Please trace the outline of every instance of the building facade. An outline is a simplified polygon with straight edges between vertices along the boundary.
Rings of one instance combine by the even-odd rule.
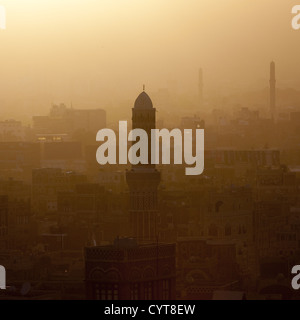
[[[175,279],[176,275],[175,268],[175,244],[162,244],[138,245],[134,239],[116,239],[114,246],[89,247],[85,249],[86,295],[88,300],[174,300],[176,291],[175,284]]]

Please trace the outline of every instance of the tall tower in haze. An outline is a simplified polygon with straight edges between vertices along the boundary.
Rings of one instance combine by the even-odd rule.
[[[201,109],[203,106],[203,86],[204,88],[203,79],[203,70],[201,67],[199,70],[198,88],[198,92],[199,106]]]
[[[156,170],[155,165],[151,165],[151,129],[155,129],[156,125],[156,111],[149,96],[144,92],[142,92],[135,101],[134,107],[132,110],[132,129],[143,129],[147,132],[149,141],[148,142],[148,164],[144,164],[132,165],[131,170],[126,173],[126,178],[130,192],[130,221],[133,234],[139,241],[155,241],[157,233],[156,229],[158,208],[157,197],[157,189],[161,179],[160,174],[161,173]]]
[[[275,119],[276,115],[276,72],[275,63],[273,60],[270,65],[270,111],[272,119]]]

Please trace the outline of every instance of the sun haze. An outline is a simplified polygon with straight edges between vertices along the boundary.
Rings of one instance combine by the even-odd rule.
[[[296,2],[288,0],[229,0],[225,1],[221,0],[88,0],[2,0],[0,4],[6,8],[7,26],[5,32],[0,32],[1,54],[0,66],[1,70],[0,91],[2,104],[6,107],[8,115],[13,113],[26,114],[32,106],[34,112],[45,113],[52,101],[83,104],[83,102],[102,106],[117,104],[136,95],[143,83],[147,83],[147,87],[151,91],[168,87],[175,82],[181,90],[193,93],[197,91],[197,71],[200,66],[205,69],[206,89],[223,88],[223,91],[232,88],[250,89],[268,85],[268,75],[267,64],[274,58],[280,67],[280,87],[295,87],[299,86],[300,70],[297,66],[300,50],[299,33],[291,28],[291,9]]]

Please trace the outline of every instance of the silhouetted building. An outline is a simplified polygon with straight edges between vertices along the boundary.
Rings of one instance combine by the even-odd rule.
[[[79,130],[83,130],[88,131],[95,133],[99,130],[105,128],[106,124],[106,112],[101,109],[78,109],[68,108],[63,104],[59,105],[53,105],[51,110],[49,116],[33,116],[33,128],[37,134],[53,133],[54,134],[73,133]]]
[[[125,174],[130,191],[130,218],[133,232],[133,236],[142,241],[148,240],[153,241],[156,239],[157,233],[157,213],[158,209],[157,196],[157,189],[161,179],[160,174],[151,163],[151,144],[150,140],[151,134],[151,130],[156,128],[156,111],[149,96],[143,91],[136,100],[134,107],[132,110],[133,129],[144,129],[148,135],[148,164],[143,164],[133,165],[130,171]]]
[[[39,143],[15,142],[0,142],[0,173],[2,178],[14,178],[20,180],[31,181],[31,172],[33,168],[40,167],[41,159],[41,152]]]
[[[183,117],[181,120],[181,128],[184,129],[194,129],[192,130],[201,129],[205,129],[205,121],[200,119],[198,116],[194,115],[194,117]]]
[[[89,247],[85,249],[85,257],[86,291],[87,299],[92,300],[170,300],[175,299],[175,278],[176,274],[175,269],[175,244],[142,244],[138,245],[135,239],[123,238],[125,239],[116,239],[113,246]]]
[[[68,170],[72,171],[81,172],[86,172],[86,163],[84,158],[82,146],[80,142],[47,142],[42,144],[41,148],[42,152],[42,159],[41,163],[43,168],[59,168],[66,171]]]
[[[24,181],[20,180],[16,180],[12,178],[8,178],[10,179],[0,179],[0,195],[4,195],[8,196],[9,201],[14,202],[18,202],[16,201],[22,200],[26,202],[30,201],[31,197],[31,184],[25,183]]]
[[[0,250],[6,250],[8,247],[8,197],[6,196],[0,196]]]
[[[26,135],[28,132],[28,128],[24,127],[20,121],[12,120],[7,120],[5,121],[0,121],[0,141],[6,141],[4,142],[11,141],[16,141],[20,142],[21,141],[25,141],[26,137]]]
[[[8,195],[8,191],[6,194],[0,195],[0,250],[16,250],[18,249],[25,250],[30,247],[35,239],[36,235],[36,230],[33,223],[32,218],[30,204],[30,200],[27,198],[22,199],[22,195],[18,198],[19,197],[14,198],[12,194]]]
[[[234,241],[230,240],[207,240],[188,238],[178,239],[177,250],[177,293],[181,300],[209,300],[213,299],[214,292],[221,290],[236,290],[238,287],[239,274],[238,270],[236,247]]]
[[[57,168],[46,168],[42,169],[37,169],[33,170],[32,175],[32,209],[34,213],[40,215],[44,215],[49,213],[53,213],[57,212],[57,196],[58,192],[75,190],[76,185],[81,183],[85,183],[87,179],[85,175],[77,174],[73,172],[65,172],[61,169]]]
[[[60,223],[63,227],[63,232],[67,234],[64,242],[67,249],[79,249],[89,244],[97,245],[110,243],[120,234],[129,234],[128,199],[128,195],[124,193],[114,193],[109,190],[105,190],[104,186],[92,183],[86,183],[82,184],[78,184],[73,191],[68,191],[58,192],[57,199],[57,206],[59,219]]]

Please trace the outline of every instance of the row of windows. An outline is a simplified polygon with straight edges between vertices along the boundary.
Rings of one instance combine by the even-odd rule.
[[[140,300],[138,299],[150,300],[154,299],[153,291],[153,287],[154,283],[152,282],[148,282],[143,284],[143,293],[141,289],[141,284],[137,283],[132,284],[130,290],[130,294],[131,300]],[[162,285],[162,300],[166,300],[170,299],[170,280],[163,280]]]
[[[119,300],[119,286],[116,284],[96,284],[94,287],[94,296],[96,300]]]
[[[289,250],[280,250],[279,253],[280,256],[293,256],[295,252],[293,250],[287,251]]]
[[[249,202],[251,201],[247,197],[243,203],[244,204],[238,203],[234,203],[231,205],[227,204],[224,209],[224,203],[221,201],[218,202],[214,204],[214,206],[211,204],[208,205],[208,212],[221,213],[221,212],[226,213],[233,211],[237,211],[247,209],[249,209]]]
[[[144,283],[135,283],[131,284],[130,289],[130,299],[133,300],[154,300],[154,282],[146,282]],[[95,284],[93,290],[95,300],[119,300],[119,284],[111,284],[103,283],[101,284]],[[162,285],[162,300],[166,300],[170,299],[170,280],[163,280]]]
[[[219,234],[219,228],[215,225],[211,225],[209,228],[208,232],[209,236],[213,236],[217,237]],[[245,234],[247,233],[247,229],[244,225],[240,225],[236,231],[236,233],[240,235]],[[231,226],[227,225],[225,228],[225,236],[230,236],[234,233]]]
[[[0,227],[3,226],[7,226],[8,222],[8,218],[7,214],[0,214]]]
[[[297,239],[297,238],[296,234],[290,234],[285,233],[281,234],[277,234],[277,241],[296,241]]]
[[[29,222],[29,216],[17,216],[16,219],[16,223],[19,225],[28,224]]]
[[[157,207],[157,196],[155,192],[142,192],[138,193],[132,194],[131,199],[131,208],[134,208],[135,210],[154,209]]]
[[[8,229],[6,227],[2,228],[4,227],[0,227],[0,237],[3,236],[9,235],[8,234]]]

